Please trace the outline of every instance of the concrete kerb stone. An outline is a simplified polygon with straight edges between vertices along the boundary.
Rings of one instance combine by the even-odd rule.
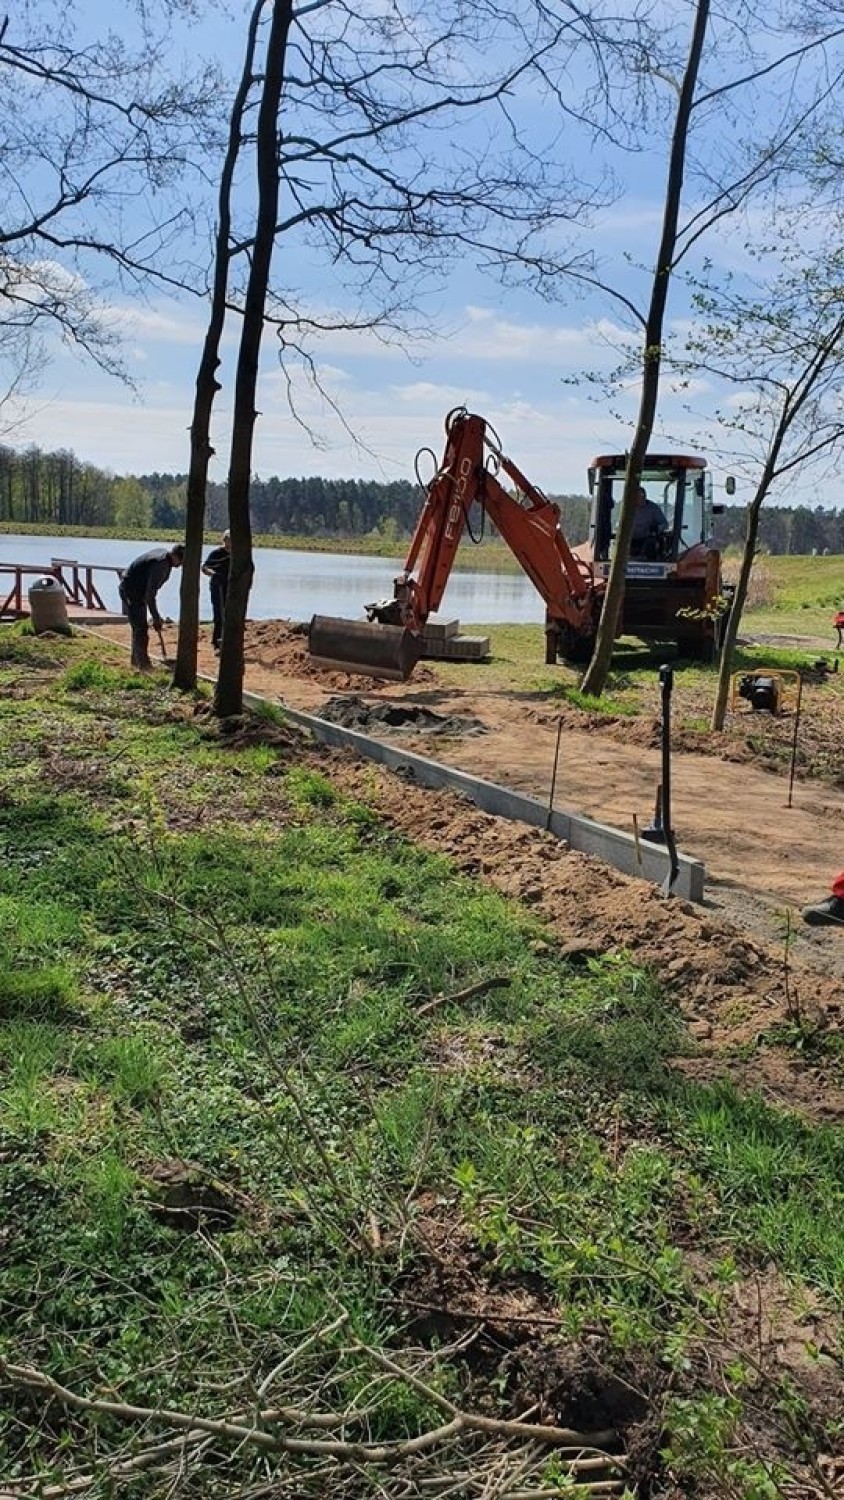
[[[643,840],[639,842],[623,831],[564,810],[555,810],[548,825],[548,807],[535,798],[490,782],[291,707],[279,700],[278,706],[292,725],[311,732],[318,741],[337,748],[346,748],[413,779],[422,787],[451,790],[465,796],[484,811],[532,826],[546,828],[572,849],[591,854],[627,874],[662,884],[669,869],[668,851]],[[678,852],[678,876],[672,891],[679,897],[702,903],[704,897],[705,871],[704,862]],[[259,695],[244,692],[244,702],[257,708],[271,701]]]

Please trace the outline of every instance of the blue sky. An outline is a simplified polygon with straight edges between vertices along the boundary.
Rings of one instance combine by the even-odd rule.
[[[612,368],[625,332],[612,299],[597,293],[550,303],[523,289],[504,289],[463,261],[423,305],[425,338],[384,342],[372,333],[329,333],[313,346],[324,386],[341,409],[346,426],[305,381],[296,384],[296,406],[320,444],[291,419],[271,333],[265,338],[253,467],[260,476],[320,474],[331,477],[413,478],[413,457],[422,446],[441,452],[445,412],[461,404],[486,415],[499,434],[504,448],[535,483],[553,492],[584,491],[586,466],[596,453],[624,448],[638,402],[635,384],[609,402],[581,378],[585,370]],[[74,450],[79,457],[118,473],[186,470],[193,385],[206,321],[201,302],[152,294],[145,302],[114,297],[107,316],[124,337],[126,363],[138,387],[137,396],[59,347],[37,393],[27,403],[5,441]],[[659,235],[664,156],[656,133],[652,151],[615,159],[622,176],[620,199],[583,230],[584,243],[598,243],[618,288],[631,293],[647,284],[632,266],[651,263]],[[699,448],[701,428],[719,393],[709,380],[700,379],[680,398],[665,381],[656,430],[677,446]],[[238,329],[233,322],[227,335],[221,394],[214,419],[212,478],[225,479],[233,357]],[[298,284],[315,309],[333,310],[342,302],[329,270],[297,265]],[[727,232],[706,246],[726,263],[740,261],[739,236]],[[689,313],[679,281],[669,303],[669,321],[680,327]],[[718,483],[727,469],[716,438],[706,447]],[[782,498],[814,498],[811,486],[793,487]],[[844,504],[842,482],[823,501]],[[94,5],[90,15],[114,18],[118,11]],[[673,6],[674,17],[689,15],[685,7]]]
[[[327,335],[319,344],[322,381],[360,442],[356,446],[328,403],[303,383],[297,395],[298,409],[324,445],[318,448],[290,416],[270,334],[264,353],[253,468],[260,474],[321,474],[331,477],[410,478],[414,453],[423,446],[441,450],[445,412],[462,403],[486,416],[498,430],[504,447],[536,482],[549,489],[583,491],[589,458],[619,444],[619,426],[601,402],[563,382],[598,361],[609,362],[603,340],[619,332],[610,319],[596,321],[581,309],[551,308],[520,293],[505,294],[477,277],[464,300],[451,300],[432,321],[435,330],[415,347],[404,340],[386,345],[371,333]],[[185,471],[188,460],[188,428],[198,352],[204,330],[200,307],[176,303],[115,309],[126,336],[128,361],[139,386],[138,400],[109,378],[62,353],[54,364],[25,424],[16,432],[16,443],[31,440],[45,447],[72,447],[78,455],[116,472]],[[224,385],[215,417],[212,478],[225,478],[229,383]],[[224,367],[224,380],[232,374],[230,357]],[[624,403],[633,415],[633,395]],[[234,330],[227,341],[231,357]]]

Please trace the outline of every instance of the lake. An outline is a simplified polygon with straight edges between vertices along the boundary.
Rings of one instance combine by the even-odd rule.
[[[400,570],[399,559],[255,548],[255,577],[250,597],[249,614],[252,619],[282,618],[300,621],[309,620],[313,613],[363,619],[365,604],[393,596],[392,579]],[[452,572],[440,612],[443,617],[460,619],[461,625],[485,623],[542,623],[545,606],[525,574],[462,571],[458,566]],[[149,547],[162,545],[160,538],[145,542],[110,539],[0,535],[0,562],[48,564],[53,557],[76,560],[84,563],[124,566]],[[179,606],[179,575],[176,571],[157,597],[162,614],[177,618]],[[119,611],[116,575],[103,574],[96,584],[106,604]],[[210,617],[207,591],[202,612]]]

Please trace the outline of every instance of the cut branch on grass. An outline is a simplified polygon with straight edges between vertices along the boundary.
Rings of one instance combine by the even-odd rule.
[[[417,1008],[416,1015],[421,1016],[431,1012],[446,1004],[459,1004],[494,990],[510,988],[512,980],[506,976],[490,976],[471,985],[462,990],[450,993],[443,993],[433,998]]]
[[[497,1442],[538,1444],[572,1456],[572,1465],[582,1465],[590,1456],[599,1459],[599,1466],[624,1467],[621,1460],[603,1449],[618,1442],[614,1431],[590,1433],[538,1423],[497,1419],[461,1409],[421,1378],[380,1351],[355,1341],[353,1347],[413,1388],[447,1416],[448,1420],[415,1436],[391,1442],[372,1442],[297,1435],[266,1430],[277,1424],[290,1422],[291,1411],[278,1408],[255,1412],[250,1421],[223,1417],[213,1418],[168,1407],[149,1406],[82,1395],[41,1370],[0,1358],[0,1374],[13,1384],[41,1392],[68,1409],[128,1422],[168,1428],[187,1435],[201,1434],[269,1454],[284,1452],[304,1457],[330,1458],[352,1463],[396,1465],[402,1461],[449,1445],[454,1438],[479,1433]],[[322,1426],[327,1419],[340,1428],[346,1421],[342,1413],[317,1413],[295,1410],[295,1420],[305,1431],[309,1423]],[[175,1446],[170,1441],[129,1462],[132,1466],[172,1452]],[[76,1476],[55,1493],[62,1493],[82,1484],[83,1476]]]
[[[355,1347],[394,1376],[402,1380],[444,1413],[460,1421],[461,1427],[486,1433],[498,1438],[511,1438],[523,1441],[539,1441],[554,1447],[598,1450],[614,1445],[617,1441],[617,1434],[611,1429],[588,1433],[543,1424],[492,1418],[464,1411],[420,1377],[379,1349],[357,1342]]]

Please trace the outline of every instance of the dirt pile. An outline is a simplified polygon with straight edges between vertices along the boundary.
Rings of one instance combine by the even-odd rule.
[[[391,702],[368,703],[358,695],[332,697],[320,708],[320,717],[347,728],[368,734],[428,734],[441,736],[472,735],[487,733],[486,726],[477,718],[454,715],[442,715],[416,704]]]
[[[355,688],[370,693],[394,685],[382,679],[327,669],[312,662],[308,653],[307,626],[281,620],[247,621],[245,637],[245,655],[248,662],[268,672],[316,683],[324,688],[339,692]],[[434,673],[421,664],[414,671],[414,682],[433,682]]]

